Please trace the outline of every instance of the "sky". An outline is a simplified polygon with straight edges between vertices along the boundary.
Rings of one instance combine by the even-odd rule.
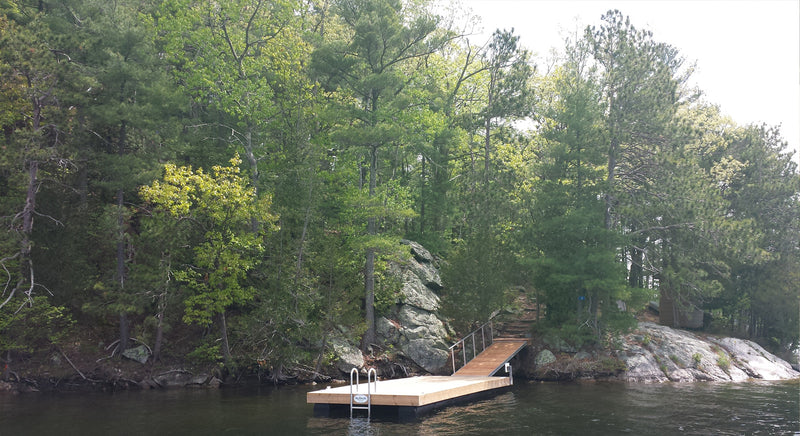
[[[587,25],[600,25],[602,14],[611,9],[617,9],[630,18],[633,27],[652,31],[654,41],[667,43],[678,49],[688,64],[697,63],[691,83],[704,92],[704,100],[719,106],[723,115],[728,115],[739,125],[757,124],[780,125],[782,135],[788,143],[788,149],[795,151],[794,161],[800,162],[800,71],[800,0],[596,0],[590,1],[568,0],[460,0],[461,4],[481,18],[483,33],[474,37],[473,44],[481,44],[497,28],[514,29],[524,46],[533,53],[540,69],[545,67],[553,49],[563,50],[565,36],[580,34]]]

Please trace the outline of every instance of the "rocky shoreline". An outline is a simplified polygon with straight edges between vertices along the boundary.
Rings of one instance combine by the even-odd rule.
[[[754,342],[737,338],[717,337],[663,326],[649,322],[640,322],[637,329],[620,337],[613,348],[590,351],[562,350],[557,347],[531,346],[514,361],[515,378],[537,381],[612,381],[632,383],[743,382],[754,380],[769,381],[800,379],[800,373],[787,362],[770,353]],[[152,373],[137,371],[127,374],[125,368],[116,368],[83,372],[74,367],[74,374],[60,376],[27,374],[15,380],[0,381],[0,392],[14,393],[48,391],[108,391],[138,389],[198,388],[214,388],[260,384],[264,382],[254,377],[237,380],[224,380],[208,371],[168,368]],[[362,360],[362,368],[377,367],[380,378],[394,378],[425,374],[423,370],[401,355],[395,360],[384,358]],[[345,372],[333,365],[328,370],[324,381],[342,381]],[[298,376],[282,383],[315,383],[313,379]],[[124,362],[129,372],[135,362]]]
[[[750,380],[786,380],[800,378],[800,373],[786,361],[770,353],[753,341],[726,337],[722,338],[663,326],[650,322],[640,322],[637,329],[619,337],[612,349],[590,352],[583,351],[569,352],[544,348],[534,350],[523,364],[529,378],[540,380],[573,380],[577,379],[614,380],[636,383],[690,382],[740,382]]]
[[[345,379],[352,368],[375,368],[383,379],[430,374],[450,375],[451,370],[448,349],[455,335],[438,313],[440,302],[438,292],[443,288],[436,260],[422,245],[406,240],[401,243],[408,247],[408,258],[391,266],[392,272],[403,283],[394,305],[376,320],[378,342],[366,356],[352,340],[356,335],[341,326],[327,338],[327,345],[335,357],[320,374],[308,368],[286,368],[287,377],[277,380],[262,375],[260,367],[246,372],[250,375],[237,379],[222,376],[218,367],[193,368],[180,361],[151,363],[147,351],[125,355],[127,359],[116,359],[82,356],[79,350],[69,351],[78,364],[72,362],[62,350],[54,351],[46,361],[18,373],[6,374],[6,381],[0,381],[0,392],[63,391],[108,391],[130,389],[194,388],[218,388],[224,386],[268,383],[310,383]],[[640,322],[637,328],[610,341],[604,349],[576,350],[566,344],[545,344],[536,342],[512,361],[516,378],[545,381],[599,380],[645,383],[713,381],[780,380],[800,378],[800,372],[752,341],[718,337],[659,325],[652,322]]]

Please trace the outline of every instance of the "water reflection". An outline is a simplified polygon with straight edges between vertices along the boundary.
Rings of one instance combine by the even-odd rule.
[[[355,417],[349,420],[348,433],[346,433],[350,436],[371,436],[379,434],[374,432],[373,431],[370,420],[366,418]]]
[[[512,389],[482,400],[438,410],[410,422],[401,422],[373,411],[373,417],[341,418],[313,417],[313,406],[305,404],[305,393],[318,387],[290,387],[237,390],[200,391],[182,390],[69,395],[0,395],[0,435],[52,434],[107,435],[147,434],[154,435],[216,435],[220,434],[255,435],[394,435],[405,436],[454,435],[643,434],[650,436],[662,434],[790,434],[800,431],[800,380],[789,382],[709,383],[646,385],[606,383],[551,384],[518,382]]]

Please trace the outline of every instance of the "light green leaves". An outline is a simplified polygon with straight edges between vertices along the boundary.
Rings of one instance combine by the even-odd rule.
[[[171,164],[165,165],[165,174],[162,180],[141,188],[140,193],[142,198],[169,213],[172,217],[198,225],[203,232],[202,241],[194,249],[194,262],[174,274],[193,291],[186,301],[185,322],[209,325],[214,314],[223,313],[229,306],[251,300],[255,293],[254,289],[243,284],[248,272],[256,266],[264,249],[262,236],[265,232],[275,230],[277,217],[270,212],[271,197],[267,195],[257,196],[256,191],[240,173],[238,165],[242,162],[237,155],[230,162],[229,166],[213,166],[211,173]]]

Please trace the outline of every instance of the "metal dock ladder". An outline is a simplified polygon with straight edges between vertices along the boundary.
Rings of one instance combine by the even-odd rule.
[[[374,383],[374,391],[377,392],[377,373],[374,368],[370,368],[367,373],[368,378],[367,383],[367,391],[366,395],[359,393],[359,373],[357,368],[352,368],[350,374],[350,416],[352,420],[354,409],[367,410],[368,414],[368,419],[371,418],[371,396],[373,391],[372,388]],[[354,379],[355,374],[355,395],[353,391]]]

